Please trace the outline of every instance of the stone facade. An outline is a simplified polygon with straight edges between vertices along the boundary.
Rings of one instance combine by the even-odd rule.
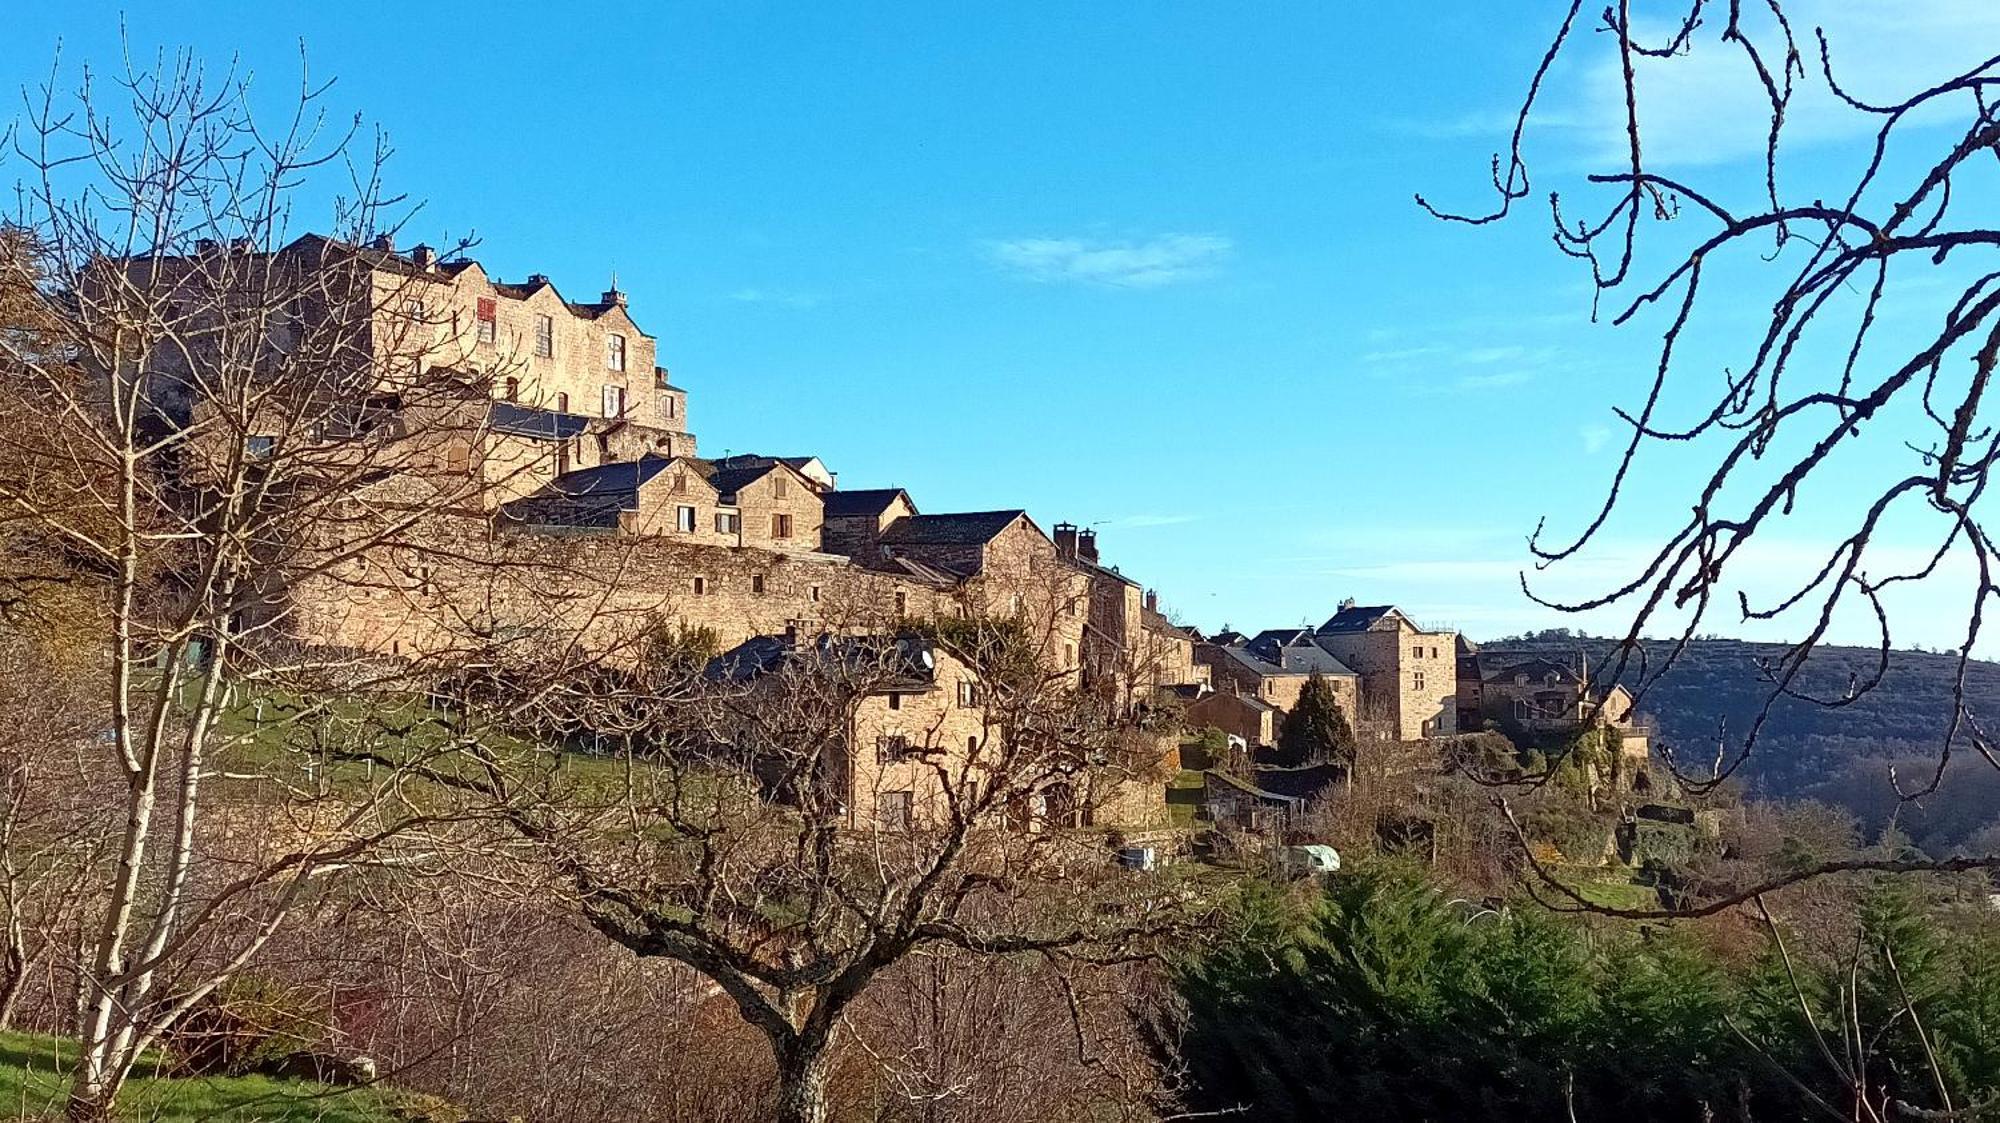
[[[1361,714],[1363,723],[1385,722],[1396,740],[1410,741],[1457,732],[1457,635],[1452,630],[1425,630],[1391,606],[1357,607],[1350,602],[1314,632],[1315,642],[1357,673],[1361,679]]]

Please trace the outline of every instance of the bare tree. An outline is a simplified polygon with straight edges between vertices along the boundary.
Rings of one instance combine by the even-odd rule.
[[[1723,784],[1751,757],[1774,706],[1784,699],[1844,707],[1879,686],[1890,661],[1892,602],[1899,587],[1960,581],[1965,607],[1954,704],[1931,767],[1915,779],[1889,777],[1903,801],[1934,792],[1954,754],[1968,747],[1999,768],[2000,758],[1964,686],[1996,582],[1980,506],[2000,443],[1984,404],[2000,347],[2000,277],[1989,257],[2000,238],[1987,207],[2000,141],[2000,56],[1899,92],[1855,91],[1843,79],[1840,54],[1870,49],[1795,22],[1784,0],[1684,0],[1647,20],[1626,0],[1605,7],[1595,37],[1584,34],[1584,4],[1569,2],[1519,105],[1507,150],[1493,159],[1494,208],[1465,214],[1420,204],[1442,219],[1479,225],[1503,220],[1530,197],[1529,159],[1560,62],[1601,46],[1618,78],[1615,106],[1621,140],[1615,164],[1548,196],[1557,247],[1589,267],[1595,308],[1608,308],[1612,325],[1653,324],[1662,334],[1647,389],[1635,407],[1616,410],[1627,434],[1604,499],[1573,536],[1555,540],[1540,526],[1530,542],[1538,573],[1584,556],[1635,501],[1633,483],[1648,448],[1700,460],[1681,506],[1689,515],[1631,574],[1600,594],[1571,601],[1541,597],[1524,574],[1523,590],[1538,603],[1569,612],[1624,608],[1632,618],[1605,682],[1631,672],[1639,694],[1675,667],[1719,605],[1745,621],[1794,621],[1801,638],[1761,665],[1764,705],[1748,729],[1720,731],[1712,756],[1678,773],[1695,793]],[[1662,84],[1648,81],[1696,55],[1732,57],[1768,112],[1761,176],[1751,185],[1723,174],[1704,182],[1661,171],[1646,142]],[[1797,568],[1797,583],[1767,598],[1742,588],[1744,558],[1795,513],[1809,508],[1843,526],[1822,558]],[[1880,653],[1871,672],[1830,693],[1811,691],[1801,674],[1842,611],[1874,621]],[[1869,136],[1834,171],[1797,158],[1794,109],[1808,96],[1858,120]],[[1887,527],[1897,536],[1920,535],[1914,560],[1886,547]],[[1729,324],[1755,291],[1756,325],[1744,333]],[[1705,362],[1704,342],[1734,357],[1718,371]],[[1730,295],[1708,297],[1715,276],[1730,277]],[[1653,631],[1674,637],[1652,649],[1640,644]],[[1958,862],[2000,868],[2000,855]],[[1750,901],[1754,888],[1718,900]]]
[[[1187,908],[1161,881],[1114,868],[1101,843],[1076,829],[1131,767],[1149,764],[1069,673],[1039,663],[1033,625],[956,619],[898,633],[757,639],[705,665],[669,654],[627,671],[536,677],[529,668],[465,689],[466,710],[534,730],[540,740],[585,740],[617,762],[613,774],[527,797],[501,765],[436,780],[483,792],[540,849],[597,931],[640,956],[671,959],[699,971],[769,1043],[779,1076],[773,1116],[788,1122],[825,1120],[835,1035],[854,1003],[889,971],[927,948],[1098,961],[1139,957]]]
[[[10,318],[0,338],[7,416],[36,418],[33,428],[6,426],[0,454],[0,526],[19,565],[11,589],[59,579],[87,589],[73,625],[89,678],[103,683],[104,734],[89,741],[116,823],[113,856],[85,891],[98,914],[78,965],[81,1049],[68,1110],[72,1119],[106,1118],[135,1060],[180,1018],[253,960],[297,910],[370,867],[431,863],[466,839],[449,789],[406,785],[406,766],[448,758],[470,731],[440,728],[416,702],[425,684],[465,653],[439,650],[411,660],[372,659],[294,642],[291,589],[342,577],[356,558],[377,559],[366,578],[378,591],[410,595],[425,511],[480,503],[478,475],[438,469],[440,444],[483,422],[489,386],[442,363],[422,377],[401,356],[437,335],[416,305],[364,250],[399,203],[380,186],[386,145],[356,145],[358,125],[325,114],[326,87],[305,76],[289,104],[262,105],[234,73],[215,80],[184,55],[109,77],[85,70],[74,94],[59,91],[55,74],[31,99],[11,155],[26,172],[0,275]],[[328,174],[345,172],[344,194],[332,207],[332,238],[294,239],[288,225]],[[342,772],[328,763],[360,747],[388,768]]]

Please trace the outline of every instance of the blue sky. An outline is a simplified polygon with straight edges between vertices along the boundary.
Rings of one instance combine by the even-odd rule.
[[[613,269],[681,386],[704,450],[820,454],[853,486],[905,485],[927,511],[1025,506],[1046,526],[1063,519],[1098,525],[1106,553],[1194,625],[1251,628],[1322,619],[1342,597],[1391,602],[1480,637],[1572,621],[1532,606],[1514,587],[1537,518],[1573,529],[1593,510],[1614,454],[1611,403],[1632,401],[1649,377],[1652,333],[1589,324],[1586,275],[1550,247],[1544,207],[1494,229],[1440,225],[1415,208],[1414,191],[1476,207],[1510,99],[1544,47],[1555,6],[1456,0],[1407,4],[605,3],[574,12],[552,5],[294,4],[29,5],[11,0],[0,85],[38,80],[59,39],[71,81],[79,64],[116,65],[122,19],[135,52],[189,46],[219,69],[233,56],[274,97],[295,83],[301,38],[317,74],[339,76],[329,102],[389,131],[392,185],[425,201],[405,240],[476,232],[489,270],[508,280],[543,271],[572,295],[602,289]],[[1909,0],[1890,21],[1862,0],[1814,0],[1812,14],[1870,44],[1859,77],[1886,93],[1968,43],[2000,42],[2000,17],[1986,0]],[[1658,125],[1662,158],[1739,187],[1753,186],[1757,127],[1735,80],[1700,57]],[[1580,170],[1607,145],[1603,65],[1583,56],[1559,74],[1543,141],[1552,179]],[[1686,495],[1688,467],[1661,459],[1603,553],[1547,587],[1572,594],[1618,574]],[[1795,571],[1832,524],[1805,513],[1746,567],[1747,580]],[[1853,128],[1812,100],[1799,111],[1804,158],[1834,165]],[[1963,612],[1943,592],[1913,601],[1911,641],[1948,643]]]

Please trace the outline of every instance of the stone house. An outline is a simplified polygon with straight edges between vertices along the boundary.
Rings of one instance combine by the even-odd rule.
[[[1620,772],[1630,776],[1647,763],[1650,753],[1649,735],[1634,711],[1634,698],[1623,684],[1605,685],[1591,681],[1588,662],[1580,655],[1574,664],[1539,656],[1509,658],[1498,654],[1480,663],[1489,669],[1479,677],[1477,707],[1482,719],[1517,729],[1531,737],[1563,736],[1600,724],[1617,731],[1620,747]],[[1467,700],[1461,695],[1460,708],[1467,709]]]
[[[1232,690],[1210,691],[1193,701],[1184,709],[1184,718],[1188,727],[1196,730],[1213,727],[1230,736],[1241,738],[1248,747],[1267,746],[1275,744],[1282,713],[1276,706],[1253,695],[1238,693]]]
[[[830,490],[823,493],[822,550],[829,553],[864,559],[882,559],[881,534],[899,520],[919,513],[911,497],[901,488]]]
[[[1337,613],[1313,631],[1314,643],[1360,675],[1363,723],[1384,722],[1397,740],[1410,741],[1457,732],[1457,633],[1422,628],[1394,606],[1357,606],[1350,600],[1342,603]]]
[[[950,818],[947,790],[965,783],[991,730],[987,720],[978,675],[947,646],[912,635],[820,636],[807,638],[796,632],[753,637],[710,662],[707,674],[713,680],[751,686],[775,685],[782,671],[805,660],[840,662],[864,693],[852,702],[844,741],[822,756],[820,781],[844,809],[848,826],[890,829],[937,827]]]
[[[1358,736],[1366,733],[1361,717],[1361,677],[1317,643],[1309,629],[1268,631],[1240,644],[1200,643],[1193,648],[1193,659],[1208,667],[1215,692],[1248,696],[1275,708],[1280,716],[1296,706],[1300,694],[1314,673],[1322,675]],[[1268,739],[1252,744],[1272,744]]]
[[[1205,668],[1198,668],[1193,656],[1194,638],[1159,612],[1157,594],[1099,559],[1095,532],[1066,522],[1055,525],[1053,541],[1058,558],[1086,581],[1088,603],[1081,656],[1085,683],[1102,691],[1126,707],[1154,701],[1164,688],[1206,684],[1210,681]]]

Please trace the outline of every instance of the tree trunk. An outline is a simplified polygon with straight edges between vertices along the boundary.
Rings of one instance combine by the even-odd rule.
[[[16,933],[10,932],[4,954],[0,954],[0,1031],[10,1028],[20,997],[23,992],[29,968],[28,961],[20,941],[15,938]]]
[[[828,1118],[827,1091],[830,1063],[827,1040],[817,1035],[812,1038],[797,1038],[776,1048],[778,1067],[778,1091],[774,1119],[779,1123],[825,1123]]]

